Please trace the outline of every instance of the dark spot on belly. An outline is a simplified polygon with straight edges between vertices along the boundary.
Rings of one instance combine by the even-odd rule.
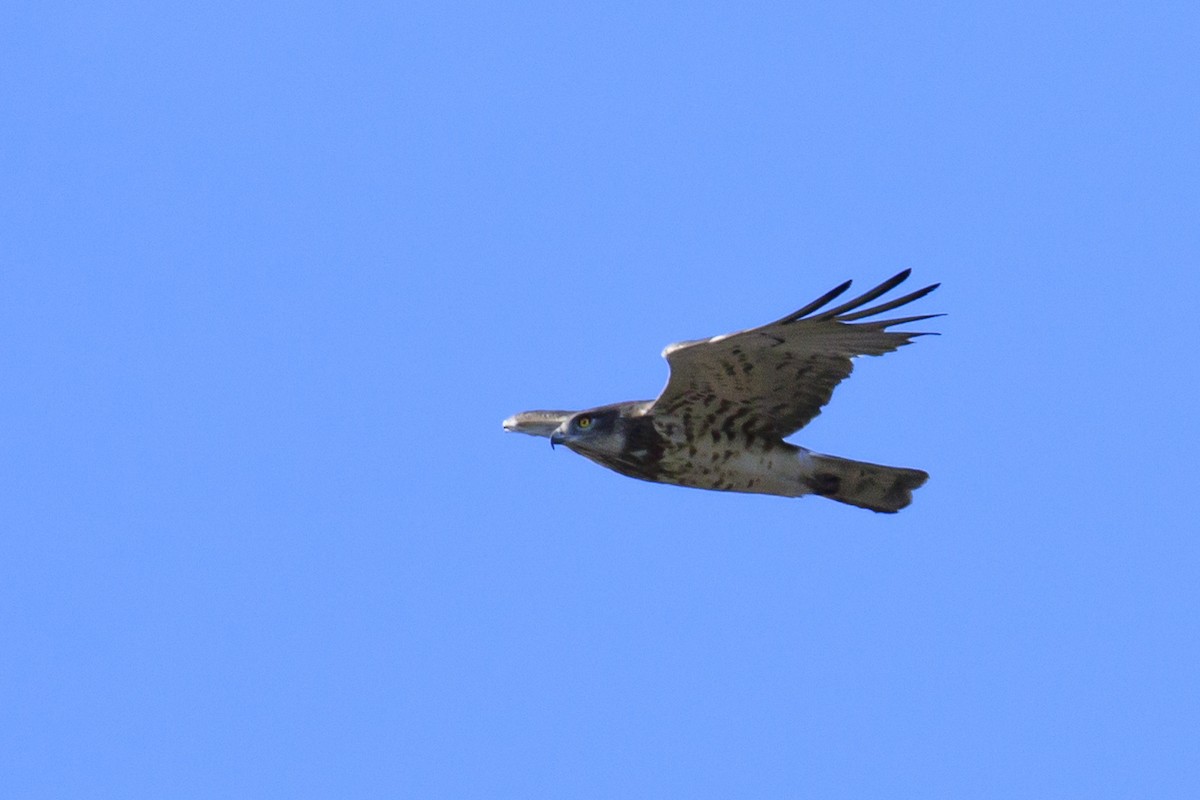
[[[735,415],[726,418],[722,426],[721,430],[728,438],[732,439],[735,434]]]

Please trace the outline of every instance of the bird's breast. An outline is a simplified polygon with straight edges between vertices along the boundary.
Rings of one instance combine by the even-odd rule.
[[[680,421],[662,420],[656,424],[664,444],[657,481],[705,489],[796,496],[804,493],[802,462],[804,450],[789,444],[769,439],[742,435],[724,436],[718,428],[690,429]]]

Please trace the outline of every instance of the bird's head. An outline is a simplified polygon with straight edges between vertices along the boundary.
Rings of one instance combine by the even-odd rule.
[[[561,423],[550,436],[552,446],[562,444],[577,452],[617,455],[624,449],[626,436],[621,421],[620,409],[613,407],[602,407],[576,413]]]

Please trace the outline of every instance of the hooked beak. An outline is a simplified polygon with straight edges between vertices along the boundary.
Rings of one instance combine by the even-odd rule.
[[[556,432],[549,436],[552,449],[557,445],[565,443],[565,437],[560,433]]]

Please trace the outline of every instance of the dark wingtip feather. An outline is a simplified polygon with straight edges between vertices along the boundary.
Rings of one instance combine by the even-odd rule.
[[[771,324],[786,324],[802,320],[809,321],[828,321],[851,322],[893,309],[921,298],[938,288],[941,283],[936,283],[896,299],[865,309],[860,308],[887,293],[908,279],[912,272],[912,268],[906,268],[870,290],[836,307],[815,313],[850,288],[852,281],[848,280],[802,308]],[[927,315],[907,321],[913,321],[941,315]]]
[[[814,312],[845,292],[852,284],[852,280],[847,280],[824,295],[798,310],[778,320],[775,324],[784,324],[795,321],[808,314]]]
[[[941,283],[936,283],[909,294],[882,304],[837,317],[838,321],[848,322],[860,319],[890,310],[917,300],[927,295],[939,287]]]
[[[836,318],[841,314],[859,307],[877,298],[890,291],[909,277],[911,273],[911,268],[902,271],[867,292],[839,306],[825,311],[813,319],[827,320]]]
[[[904,324],[946,316],[947,315],[943,313],[920,315],[878,321],[867,323],[863,323],[864,326],[881,329]]]

